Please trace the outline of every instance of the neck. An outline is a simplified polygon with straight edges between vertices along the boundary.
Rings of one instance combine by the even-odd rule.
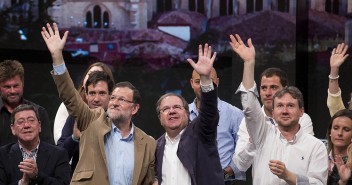
[[[334,156],[338,155],[342,157],[347,156],[347,147],[338,147],[334,146],[333,149],[333,154]]]
[[[129,134],[131,130],[132,126],[131,122],[113,122],[114,124],[120,131],[122,138],[124,138],[129,135]]]
[[[23,142],[19,141],[20,144],[27,152],[30,151],[34,150],[37,146],[39,142],[39,138],[38,138],[34,140],[29,142]]]
[[[4,102],[3,101],[4,106],[8,111],[8,112],[12,113],[15,108],[19,105],[20,105],[20,103],[14,104],[8,104]]]
[[[266,109],[268,108],[264,107],[264,111],[266,115],[267,116],[272,118],[272,110],[270,109]]]
[[[278,125],[278,127],[281,133],[285,138],[288,141],[290,141],[294,139],[294,137],[299,130],[300,128],[299,124],[297,122],[297,124],[291,127],[285,127]]]
[[[168,137],[172,140],[174,140],[177,135],[182,131],[180,130],[171,130],[167,131],[167,133]]]
[[[196,107],[199,112],[200,104],[200,99],[198,98],[196,98]]]

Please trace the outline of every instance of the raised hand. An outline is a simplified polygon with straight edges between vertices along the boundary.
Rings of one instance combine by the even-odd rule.
[[[338,44],[336,48],[333,49],[330,59],[330,67],[333,68],[339,68],[345,60],[349,55],[350,54],[346,54],[346,53],[348,49],[348,45],[341,43],[342,44]]]
[[[247,42],[248,46],[248,47],[245,45],[241,38],[238,34],[235,34],[235,36],[231,35],[230,36],[230,40],[231,40],[230,44],[234,52],[238,54],[244,62],[249,62],[254,63],[255,61],[255,49],[250,38]]]
[[[38,169],[36,161],[32,158],[28,158],[24,160],[23,160],[18,166],[21,172],[25,173],[28,177],[28,178],[32,179],[36,178],[36,177],[38,174]]]
[[[339,174],[340,180],[340,184],[347,184],[348,181],[351,176],[351,169],[345,164],[344,163],[341,156],[336,156],[335,159],[335,164],[337,168]]]
[[[281,179],[285,180],[288,184],[296,184],[296,175],[291,172],[288,170],[283,162],[276,160],[270,160],[269,163],[269,168],[272,173],[277,176]]]
[[[60,36],[58,27],[56,23],[53,23],[53,28],[51,27],[49,23],[48,24],[47,22],[46,27],[47,28],[43,27],[42,28],[41,34],[52,56],[54,65],[55,64],[58,64],[62,62],[63,62],[62,51],[66,42],[68,35],[68,31],[65,31],[65,32],[62,38]]]
[[[210,78],[211,71],[216,57],[216,52],[214,52],[213,56],[211,56],[212,50],[211,46],[210,46],[207,44],[205,44],[204,49],[204,51],[202,45],[199,45],[198,62],[196,63],[191,59],[187,59],[187,60],[194,69],[200,76],[202,79],[202,76],[205,76]]]

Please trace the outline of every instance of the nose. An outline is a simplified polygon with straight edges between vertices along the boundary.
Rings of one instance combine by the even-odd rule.
[[[343,135],[343,130],[341,128],[338,132],[338,135],[341,136]]]

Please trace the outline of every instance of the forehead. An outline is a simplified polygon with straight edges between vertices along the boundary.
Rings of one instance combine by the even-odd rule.
[[[281,87],[282,87],[282,85],[279,77],[274,75],[274,76],[269,77],[263,76],[261,80],[261,85],[259,86],[270,86],[275,85]]]
[[[3,81],[1,84],[5,84],[8,85],[22,83],[22,81],[19,75],[17,75],[15,76]]]
[[[22,110],[24,111],[17,112],[14,117],[16,121],[16,119],[31,117],[35,117],[36,118],[35,112],[32,110]]]
[[[160,107],[168,106],[172,106],[177,104],[178,105],[183,105],[182,102],[182,101],[179,97],[175,96],[171,96],[173,95],[169,96],[168,96],[163,99],[160,104]]]
[[[133,90],[127,87],[117,87],[113,90],[112,95],[114,96],[118,96],[129,97],[133,97]]]
[[[293,103],[298,104],[298,99],[293,98],[291,95],[292,94],[287,93],[285,94],[281,97],[275,97],[274,102],[276,103],[274,104],[281,103]]]
[[[345,116],[343,116],[335,118],[332,124],[333,125],[340,125],[348,127],[350,127],[351,129],[352,125],[352,120],[349,118]]]
[[[98,81],[95,85],[91,84],[88,86],[88,91],[99,90],[103,90],[108,91],[108,87],[107,82],[103,81]]]
[[[91,69],[87,72],[90,73],[94,71],[103,71],[102,67],[98,66],[94,66],[91,68],[89,68]]]

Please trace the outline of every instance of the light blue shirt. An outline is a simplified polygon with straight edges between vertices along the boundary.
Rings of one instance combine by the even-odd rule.
[[[217,143],[218,149],[221,165],[223,169],[230,165],[236,176],[226,180],[246,180],[246,176],[245,172],[242,172],[237,168],[232,160],[233,154],[234,156],[237,139],[237,133],[239,129],[239,126],[244,116],[242,111],[234,106],[226,102],[221,100],[218,97],[218,105],[217,105],[219,112],[219,123],[217,129]],[[198,111],[196,107],[196,99],[189,105],[190,117],[191,121],[199,115]]]
[[[133,172],[134,168],[134,125],[132,124],[131,130],[129,134],[126,138],[122,138],[120,131],[113,123],[112,126],[112,130],[104,136],[105,150],[107,158],[108,173],[110,185],[132,185]]]

